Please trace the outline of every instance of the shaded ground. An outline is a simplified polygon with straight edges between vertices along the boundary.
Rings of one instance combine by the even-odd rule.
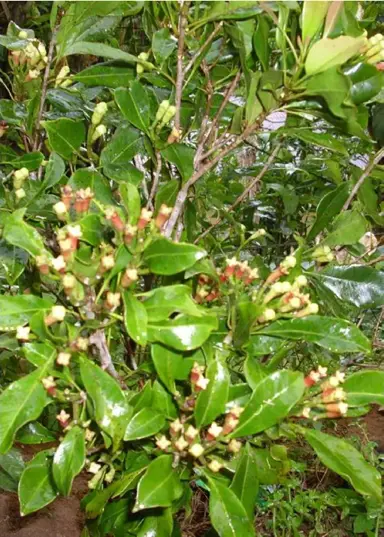
[[[24,517],[20,517],[18,499],[16,494],[4,492],[0,494],[0,537],[80,537],[84,525],[85,519],[80,507],[80,501],[87,491],[87,476],[79,476],[74,483],[72,494],[70,498],[59,498],[41,511]],[[384,453],[384,412],[379,412],[377,408],[359,421],[359,425],[350,420],[339,420],[336,424],[335,434],[348,438],[353,435],[359,437],[363,443],[369,440],[375,441],[378,445],[377,450]],[[193,500],[191,518],[181,521],[183,532],[183,537],[197,537],[204,534],[209,527],[208,508],[208,499],[203,491],[199,490]],[[26,458],[28,459],[34,454],[29,446],[24,452]]]

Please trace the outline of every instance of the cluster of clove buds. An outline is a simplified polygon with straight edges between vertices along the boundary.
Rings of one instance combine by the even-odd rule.
[[[309,393],[310,397],[301,412],[300,416],[304,418],[316,421],[323,418],[338,418],[346,415],[348,410],[348,405],[346,401],[347,397],[346,393],[340,385],[345,381],[345,373],[337,371],[332,375],[328,377],[328,371],[327,367],[319,366],[317,370],[312,370],[304,379],[305,386],[310,389]]]

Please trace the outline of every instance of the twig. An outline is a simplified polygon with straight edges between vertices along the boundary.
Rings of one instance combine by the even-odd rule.
[[[103,369],[107,371],[110,375],[116,379],[123,385],[122,380],[115,368],[113,364],[111,355],[109,351],[106,339],[104,330],[100,329],[90,336],[89,341],[93,345],[98,349],[100,357],[100,362]]]
[[[377,323],[376,323],[374,331],[372,340],[374,346],[378,341],[380,344],[380,339],[378,338],[379,330],[382,324],[382,321],[384,317],[384,307],[382,307],[379,315]]]
[[[209,156],[220,148],[224,145],[232,142],[235,135],[233,135],[229,134],[227,128],[226,131],[215,141],[213,146],[207,152],[202,155],[201,156],[200,160],[206,160]]]
[[[162,166],[162,162],[161,155],[159,151],[156,151],[156,157],[157,163],[155,172],[152,184],[150,193],[147,204],[147,208],[153,209],[153,202],[158,186]]]
[[[209,119],[209,115],[212,103],[213,95],[213,87],[212,82],[210,76],[209,69],[205,61],[202,61],[201,67],[207,79],[206,89],[207,93],[207,101],[204,116],[201,125],[196,152],[194,158],[194,165],[196,170],[198,165],[198,164],[201,159],[201,154],[204,148],[205,139],[205,135],[208,124]]]
[[[54,49],[56,42],[56,36],[58,28],[58,24],[53,29],[47,57],[47,62],[44,74],[43,83],[41,93],[40,105],[36,122],[36,127],[35,138],[33,148],[33,152],[38,148],[39,140],[39,136],[40,124],[42,119],[45,103],[46,97],[49,78],[50,69],[53,57]]]
[[[380,161],[384,156],[384,148],[381,148],[375,155],[364,170],[362,174],[354,186],[352,190],[350,195],[343,206],[342,211],[346,211],[349,207],[353,199],[359,190],[365,180]]]
[[[187,74],[192,67],[197,58],[199,57],[204,50],[212,41],[215,37],[220,31],[223,25],[223,24],[222,20],[216,27],[214,30],[201,46],[193,56],[188,63],[184,69],[184,76]]]
[[[6,1],[2,0],[1,3],[2,8],[4,13],[6,17],[8,22],[11,21],[12,16]]]
[[[281,144],[278,144],[270,155],[264,166],[260,172],[248,185],[243,192],[235,201],[229,208],[226,212],[226,214],[232,212],[244,199],[248,194],[254,187],[263,177],[270,167],[281,147]],[[196,243],[210,233],[212,229],[222,222],[223,217],[218,217],[212,225],[203,232],[194,242]]]
[[[384,255],[382,255],[380,256],[365,263],[364,262],[364,266],[368,266],[375,265],[377,263],[384,261]]]
[[[184,75],[183,65],[184,47],[184,43],[186,20],[186,13],[185,11],[189,4],[185,4],[185,0],[180,0],[180,8],[178,28],[178,41],[177,64],[176,91],[175,98],[176,110],[174,124],[175,129],[180,133],[181,108],[182,94]]]

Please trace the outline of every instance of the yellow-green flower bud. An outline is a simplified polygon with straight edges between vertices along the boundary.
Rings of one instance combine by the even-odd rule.
[[[24,182],[29,176],[29,170],[26,168],[22,168],[14,172],[13,185],[15,189],[20,189],[22,186]]]
[[[66,66],[66,65],[62,67],[57,76],[55,80],[55,87],[57,87],[61,85],[64,81],[67,76],[69,75],[70,71],[70,70],[69,66]]]
[[[104,116],[108,109],[108,105],[104,102],[99,102],[96,106],[93,113],[92,118],[91,120],[93,125],[96,126],[100,124]]]
[[[173,106],[169,106],[164,115],[161,122],[163,126],[164,125],[168,123],[169,123],[174,116],[176,112],[176,107],[172,105]]]
[[[102,136],[103,136],[106,134],[107,130],[106,126],[102,124],[101,124],[97,126],[92,136],[91,142],[93,143]]]
[[[170,104],[169,100],[163,100],[160,104],[158,110],[156,114],[156,121],[160,121],[163,119],[164,115],[170,106]]]
[[[27,31],[23,30],[21,30],[18,35],[19,38],[22,39],[26,39],[28,38],[28,34]]]

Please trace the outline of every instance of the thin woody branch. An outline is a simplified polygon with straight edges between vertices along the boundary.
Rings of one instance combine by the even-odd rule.
[[[183,87],[184,73],[183,66],[184,44],[186,20],[186,10],[189,4],[184,1],[185,0],[180,0],[180,8],[178,28],[178,41],[177,64],[176,90],[175,99],[176,110],[174,124],[175,130],[180,134],[181,109],[182,93]]]
[[[107,371],[110,375],[116,379],[123,385],[122,380],[115,368],[112,359],[107,343],[104,330],[100,329],[89,337],[89,342],[96,347],[99,353],[100,361],[102,368]]]
[[[223,26],[223,22],[221,21],[199,49],[197,51],[193,56],[185,67],[184,70],[184,76],[189,72],[196,60],[208,46],[213,40],[220,31]]]
[[[153,209],[153,201],[158,187],[160,176],[162,165],[161,153],[158,150],[156,153],[156,158],[157,162],[151,189],[148,200],[147,207]]]

